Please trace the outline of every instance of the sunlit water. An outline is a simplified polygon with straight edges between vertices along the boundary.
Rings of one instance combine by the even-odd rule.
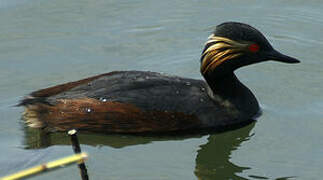
[[[94,134],[80,135],[83,151],[90,153],[90,159],[86,162],[91,179],[280,179],[321,179],[323,166],[322,152],[323,146],[323,90],[323,34],[323,4],[319,1],[254,1],[250,0],[210,1],[189,0],[185,1],[149,1],[139,0],[123,1],[101,0],[0,0],[0,144],[1,148],[0,161],[0,176],[8,174],[25,168],[72,154],[68,138],[63,134],[55,134],[42,141],[44,135],[25,129],[20,119],[23,108],[12,107],[25,95],[34,90],[114,70],[150,70],[200,79],[199,68],[199,57],[203,44],[215,25],[225,21],[241,21],[252,25],[261,30],[276,48],[301,60],[302,64],[292,65],[268,62],[240,69],[237,73],[239,77],[256,95],[263,109],[263,114],[256,123],[240,129],[218,134],[182,137],[136,137],[115,135],[111,136]],[[79,175],[76,165],[38,176],[33,179],[78,179]]]

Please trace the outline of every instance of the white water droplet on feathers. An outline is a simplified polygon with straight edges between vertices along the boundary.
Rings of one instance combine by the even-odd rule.
[[[102,97],[100,97],[99,100],[103,102],[107,102],[107,99]]]

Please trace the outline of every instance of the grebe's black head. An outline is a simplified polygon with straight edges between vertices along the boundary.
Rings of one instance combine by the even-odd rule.
[[[213,74],[220,71],[220,74],[225,74],[225,72],[231,72],[240,67],[251,64],[268,60],[273,60],[288,63],[299,63],[300,61],[296,59],[282,54],[277,51],[273,48],[265,37],[256,29],[246,24],[235,22],[227,22],[217,26],[216,29],[209,38],[202,53],[201,60],[201,73],[204,75],[209,74]]]

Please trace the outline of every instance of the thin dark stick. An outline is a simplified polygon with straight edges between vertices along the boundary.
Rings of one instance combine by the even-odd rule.
[[[81,153],[81,150],[79,142],[77,136],[77,132],[74,128],[73,130],[68,131],[69,136],[70,134],[73,149],[74,153]],[[87,175],[87,170],[85,165],[83,161],[82,163],[78,164],[78,168],[79,167],[82,179],[83,180],[89,180],[88,173]]]

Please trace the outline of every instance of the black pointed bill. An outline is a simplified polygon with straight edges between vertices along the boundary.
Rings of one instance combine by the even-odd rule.
[[[273,49],[269,52],[267,52],[265,58],[269,60],[273,60],[286,63],[299,63],[301,62],[297,59],[283,54]]]

